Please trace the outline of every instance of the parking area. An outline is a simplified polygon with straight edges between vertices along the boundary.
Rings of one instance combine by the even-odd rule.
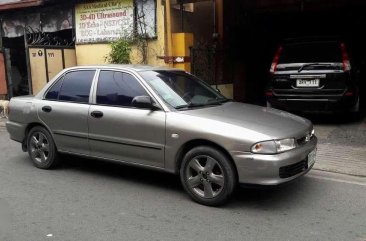
[[[286,39],[294,39],[310,37],[321,37],[330,36],[341,39],[345,44],[352,63],[352,69],[360,79],[359,85],[361,108],[365,109],[365,94],[366,88],[364,79],[366,75],[365,58],[366,49],[363,31],[366,25],[366,19],[364,14],[366,6],[364,1],[316,1],[312,0],[306,1],[261,1],[230,1],[230,8],[233,12],[227,13],[227,28],[225,34],[228,52],[227,57],[230,61],[226,77],[234,79],[234,98],[238,100],[258,104],[265,104],[265,90],[270,78],[270,68],[276,54]],[[244,33],[242,38],[235,33]]]

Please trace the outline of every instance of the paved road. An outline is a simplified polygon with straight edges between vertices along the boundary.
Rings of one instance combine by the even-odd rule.
[[[63,165],[58,169],[50,171],[41,170],[33,167],[25,153],[21,152],[18,143],[10,142],[6,132],[0,130],[0,241],[10,241],[75,240],[79,241],[130,240],[294,240],[366,241],[366,180],[324,175],[314,172],[292,184],[272,189],[239,189],[229,204],[220,208],[205,207],[192,202],[182,190],[178,178],[172,175],[92,160],[65,157]]]

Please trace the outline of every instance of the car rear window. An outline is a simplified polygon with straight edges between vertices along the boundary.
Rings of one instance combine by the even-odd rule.
[[[283,48],[282,54],[281,54],[279,63],[302,63],[325,62],[342,62],[342,58],[340,46],[339,42],[333,41],[326,41],[322,42],[317,42],[297,43],[293,43],[284,45]]]
[[[76,102],[81,103],[88,103],[90,91],[94,76],[95,72],[94,70],[84,70],[82,71],[74,71],[66,74],[63,80],[63,82],[60,90],[58,99],[64,101]]]

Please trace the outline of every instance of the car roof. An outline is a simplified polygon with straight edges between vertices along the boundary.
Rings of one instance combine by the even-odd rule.
[[[83,66],[83,65],[69,68],[69,70],[84,69],[104,69],[102,68],[109,69],[113,68],[115,69],[128,70],[137,72],[146,71],[162,70],[169,71],[182,71],[184,70],[161,66],[139,65],[127,64],[126,64],[106,64],[102,65],[87,65]]]

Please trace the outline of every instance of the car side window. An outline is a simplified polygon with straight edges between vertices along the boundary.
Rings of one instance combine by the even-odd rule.
[[[45,97],[45,99],[50,100],[57,100],[59,95],[59,92],[63,82],[63,77],[59,79],[58,79],[54,85],[49,89]]]
[[[133,98],[137,96],[147,96],[148,94],[135,77],[129,74],[116,71],[101,71],[99,75],[99,80],[98,80],[96,101],[98,105],[99,104],[117,106],[131,107]]]
[[[64,101],[76,102],[81,103],[88,103],[89,99],[90,91],[94,76],[95,72],[94,70],[83,70],[81,71],[74,71],[66,74],[63,80],[60,90],[58,99]]]

